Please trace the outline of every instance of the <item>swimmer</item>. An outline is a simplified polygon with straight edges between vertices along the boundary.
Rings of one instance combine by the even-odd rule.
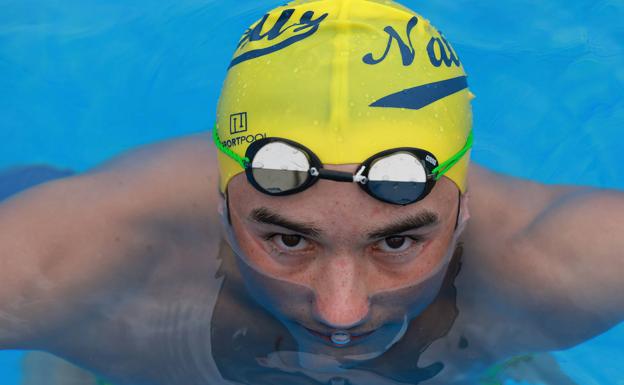
[[[209,133],[156,144],[133,151],[84,174],[52,181],[21,193],[0,204],[0,349],[44,350],[93,372],[109,384],[473,384],[493,365],[517,356],[571,347],[613,327],[624,319],[624,258],[624,193],[583,187],[545,185],[497,174],[470,163],[470,151],[479,134],[473,133],[468,78],[459,57],[448,40],[423,17],[393,2],[370,0],[296,1],[271,11],[245,32],[230,63],[217,109],[216,127]]]

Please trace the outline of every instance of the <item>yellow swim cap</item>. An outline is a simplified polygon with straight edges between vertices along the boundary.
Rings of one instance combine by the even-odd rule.
[[[415,147],[430,151],[441,163],[452,157],[465,145],[472,126],[471,95],[467,88],[466,75],[457,54],[448,42],[428,21],[412,11],[391,1],[376,0],[301,0],[276,8],[250,27],[241,38],[228,71],[218,105],[216,130],[223,145],[242,157],[252,141],[267,137],[283,137],[302,144],[314,152],[324,164],[359,164],[370,156],[384,150],[401,147]],[[244,171],[239,163],[220,151],[218,155],[220,170],[220,188],[223,193],[232,177]],[[464,192],[469,157],[469,152],[445,174]]]

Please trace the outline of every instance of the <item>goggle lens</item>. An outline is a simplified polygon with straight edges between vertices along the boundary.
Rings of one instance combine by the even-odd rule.
[[[415,155],[408,152],[400,151],[395,153],[375,159],[370,165],[368,176],[368,188],[373,195],[380,199],[391,203],[403,205],[418,201],[426,189],[427,179],[427,172],[420,159]]]
[[[300,149],[285,143],[278,141],[265,144],[255,155],[251,163],[251,171],[254,179],[257,184],[268,192],[274,194],[284,193],[299,188],[309,180],[310,161],[306,153]]]

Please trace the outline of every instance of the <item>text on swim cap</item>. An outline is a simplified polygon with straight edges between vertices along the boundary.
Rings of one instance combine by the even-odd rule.
[[[229,148],[241,145],[242,144],[250,144],[258,140],[263,139],[267,137],[267,133],[259,133],[261,134],[249,135],[245,135],[231,138],[231,139],[221,141],[223,146]]]
[[[372,53],[366,54],[362,59],[364,63],[371,65],[375,65],[385,60],[389,53],[394,41],[396,41],[401,55],[403,66],[408,66],[412,64],[416,54],[416,50],[413,45],[411,38],[411,32],[418,23],[418,18],[415,16],[408,21],[406,28],[407,43],[392,26],[387,26],[383,29],[389,36],[385,50],[381,57],[375,59]],[[432,37],[427,45],[427,52],[431,64],[436,67],[440,67],[443,63],[447,67],[455,66],[459,67],[461,64],[457,55],[450,45],[442,35],[439,37]]]
[[[242,62],[269,54],[278,51],[298,42],[314,34],[319,28],[320,23],[329,15],[325,13],[314,19],[315,11],[307,11],[303,13],[298,22],[290,22],[296,9],[287,9],[282,11],[276,22],[271,26],[267,26],[267,24],[270,14],[266,14],[256,25],[248,29],[243,35],[237,47],[237,51],[244,50],[247,45],[252,42],[266,41],[268,43],[289,32],[291,36],[284,39],[280,39],[276,44],[266,46],[262,48],[250,50],[235,57],[230,64],[230,68]],[[266,32],[262,32],[266,27],[269,28]]]

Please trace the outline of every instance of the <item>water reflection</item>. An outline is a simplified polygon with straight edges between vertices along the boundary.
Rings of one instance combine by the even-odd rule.
[[[458,314],[454,281],[461,268],[461,246],[457,249],[446,274],[440,291],[433,303],[412,320],[403,338],[380,357],[360,362],[353,362],[346,365],[330,355],[312,354],[300,351],[296,340],[284,325],[249,295],[243,287],[242,279],[233,253],[227,244],[222,244],[220,259],[222,264],[218,274],[223,277],[223,285],[214,310],[211,326],[213,356],[220,373],[226,380],[248,384],[294,383],[299,384],[327,384],[340,378],[353,384],[389,384],[402,383],[417,384],[435,376],[445,367],[441,361],[421,368],[418,364],[418,357],[433,341],[446,335]]]

